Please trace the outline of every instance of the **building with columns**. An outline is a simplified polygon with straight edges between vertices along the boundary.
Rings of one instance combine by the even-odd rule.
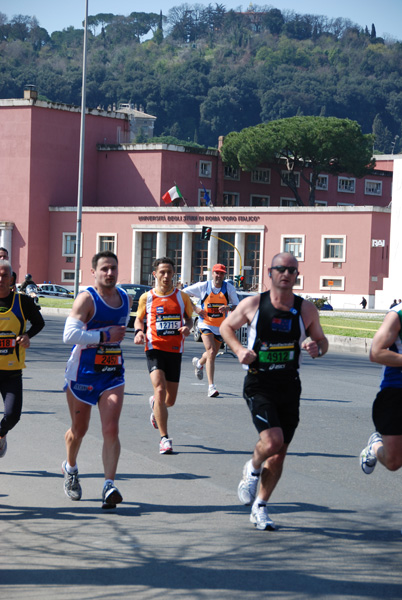
[[[296,288],[303,296],[328,297],[335,307],[358,308],[363,294],[372,306],[388,275],[392,191],[393,159],[379,161],[376,171],[360,180],[345,174],[337,176],[321,174],[315,207],[298,207],[273,165],[264,165],[247,174],[224,166],[218,150],[158,144],[121,144],[131,129],[128,114],[116,111],[88,110],[86,124],[80,277],[80,285],[84,287],[92,283],[90,264],[92,256],[100,250],[110,249],[119,255],[120,282],[152,283],[152,261],[163,254],[171,256],[177,264],[177,277],[184,283],[208,278],[214,263],[226,263],[229,277],[244,273],[248,289],[263,290],[269,287],[267,271],[273,255],[284,250],[292,252],[299,259],[300,273]],[[80,115],[79,108],[40,101],[30,96],[23,99],[0,100],[0,244],[8,248],[19,282],[28,271],[38,282],[49,281],[72,287],[74,282],[76,237]],[[161,197],[176,183],[185,199],[166,206]],[[200,240],[202,225],[212,226],[211,241]],[[306,198],[307,184],[299,177],[300,190]],[[205,190],[212,201],[207,207]]]

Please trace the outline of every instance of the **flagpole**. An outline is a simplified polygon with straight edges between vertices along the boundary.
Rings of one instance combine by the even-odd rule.
[[[79,163],[78,186],[77,209],[76,245],[75,264],[74,291],[74,297],[78,296],[79,286],[80,256],[81,252],[81,239],[82,217],[83,187],[84,161],[85,122],[86,92],[86,76],[87,42],[88,7],[88,0],[85,0],[85,19],[84,30],[83,53],[82,86],[81,111],[80,140]]]

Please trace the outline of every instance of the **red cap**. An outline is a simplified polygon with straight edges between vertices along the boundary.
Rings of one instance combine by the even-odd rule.
[[[215,264],[212,269],[213,272],[220,272],[226,274],[226,267],[222,264],[218,264],[220,263],[216,264]]]

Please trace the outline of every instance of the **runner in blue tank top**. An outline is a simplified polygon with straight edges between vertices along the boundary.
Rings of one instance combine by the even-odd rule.
[[[82,492],[78,476],[77,457],[83,439],[88,429],[92,406],[98,404],[102,426],[103,442],[103,458],[105,481],[102,493],[102,509],[114,508],[123,498],[114,483],[120,451],[119,430],[119,421],[124,395],[124,364],[120,344],[124,337],[132,301],[124,290],[116,287],[118,272],[118,261],[116,255],[108,251],[97,253],[93,258],[91,270],[95,280],[94,286],[79,294],[75,300],[70,314],[66,321],[63,339],[65,343],[75,344],[66,368],[66,383],[65,388],[72,421],[71,427],[65,434],[67,457],[62,466],[64,477],[64,491],[71,500],[80,500]]]

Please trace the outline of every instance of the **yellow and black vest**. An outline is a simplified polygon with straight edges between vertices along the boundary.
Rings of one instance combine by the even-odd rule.
[[[19,370],[25,368],[25,349],[16,343],[16,337],[25,333],[26,327],[26,319],[23,313],[20,300],[20,295],[14,292],[11,308],[7,309],[0,307],[0,370]]]

